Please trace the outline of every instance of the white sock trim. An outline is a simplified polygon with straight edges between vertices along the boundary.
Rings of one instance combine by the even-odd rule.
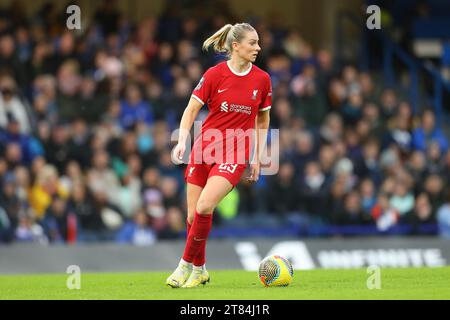
[[[199,266],[197,266],[193,265],[193,270],[199,271],[203,271],[203,270],[205,267],[205,265]]]
[[[193,264],[191,263],[186,261],[182,258],[181,257],[179,264],[180,265],[185,265],[189,266]]]

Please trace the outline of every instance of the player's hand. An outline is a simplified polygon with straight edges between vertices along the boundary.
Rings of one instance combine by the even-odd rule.
[[[171,156],[173,163],[177,164],[178,165],[183,163],[183,158],[185,151],[186,148],[184,144],[182,144],[178,143],[174,148],[172,151]]]
[[[260,162],[253,164],[250,165],[250,174],[247,178],[248,181],[251,182],[257,182],[259,178],[260,170]]]

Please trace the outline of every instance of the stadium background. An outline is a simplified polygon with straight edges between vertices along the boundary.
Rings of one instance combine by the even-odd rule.
[[[450,152],[449,148],[450,4],[445,1],[277,1],[115,1],[2,1],[0,8],[0,246],[15,248],[20,243],[36,243],[45,247],[56,244],[115,243],[137,245],[179,244],[185,236],[185,188],[182,166],[172,165],[170,134],[177,127],[192,90],[205,70],[224,58],[200,50],[203,40],[225,23],[250,22],[258,30],[263,50],[255,63],[271,74],[274,100],[271,112],[271,128],[280,129],[280,170],[276,176],[262,176],[257,185],[249,186],[244,181],[218,206],[210,238],[237,240],[250,237],[330,238],[375,236],[385,238],[394,235],[410,239],[414,236],[450,238]],[[82,30],[67,30],[65,8],[75,3],[81,7]],[[365,8],[371,3],[381,6],[381,30],[367,30]]]

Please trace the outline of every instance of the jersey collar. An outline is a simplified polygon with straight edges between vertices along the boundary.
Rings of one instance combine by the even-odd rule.
[[[229,60],[228,59],[226,63],[230,71],[234,74],[238,76],[244,76],[248,74],[251,70],[253,65],[251,64],[253,63],[250,63],[250,67],[246,70],[240,73],[235,71],[231,66],[229,62],[231,61]]]

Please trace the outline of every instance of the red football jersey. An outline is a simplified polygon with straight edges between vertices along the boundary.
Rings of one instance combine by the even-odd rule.
[[[228,60],[219,64],[207,70],[192,93],[192,97],[202,103],[208,105],[209,113],[202,126],[201,133],[195,140],[190,159],[190,163],[238,163],[242,164],[248,162],[253,149],[255,121],[257,113],[270,110],[272,102],[272,88],[269,74],[252,64],[248,70],[239,74],[230,68]]]

